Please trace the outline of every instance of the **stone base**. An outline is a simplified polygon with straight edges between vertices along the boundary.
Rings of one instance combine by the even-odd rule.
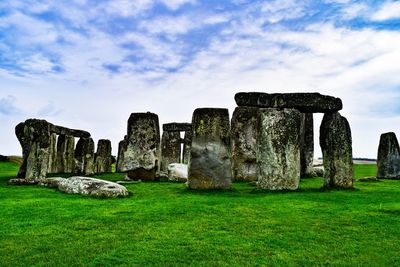
[[[152,181],[156,180],[156,169],[154,168],[150,170],[147,170],[143,168],[138,168],[138,169],[126,172],[125,180],[132,180],[136,181],[140,180],[145,181]]]

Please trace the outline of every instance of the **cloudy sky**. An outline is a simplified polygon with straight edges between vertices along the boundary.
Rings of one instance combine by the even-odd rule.
[[[14,125],[29,118],[42,118],[56,124],[90,131],[95,140],[105,138],[112,140],[114,153],[126,130],[126,123],[130,113],[152,111],[159,115],[161,123],[176,121],[190,121],[195,107],[227,107],[232,112],[235,106],[234,93],[242,91],[285,92],[319,92],[343,98],[344,108],[341,113],[348,118],[352,128],[354,157],[375,157],[381,132],[393,131],[400,135],[400,1],[310,0],[301,1],[287,0],[250,1],[246,0],[217,1],[213,0],[87,0],[53,1],[49,0],[0,0],[0,154],[21,154],[21,149],[14,133]],[[317,115],[315,125],[317,131],[322,115]],[[316,156],[322,154],[316,142]]]

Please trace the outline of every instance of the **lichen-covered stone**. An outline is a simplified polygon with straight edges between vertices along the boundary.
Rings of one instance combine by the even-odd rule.
[[[316,175],[314,171],[313,165],[314,155],[314,134],[313,113],[302,113],[301,116],[300,149],[300,153],[301,173],[301,177],[312,177]]]
[[[57,142],[57,163],[58,173],[73,173],[74,171],[75,160],[74,156],[75,144],[75,140],[74,136],[68,135],[59,135]]]
[[[278,93],[272,94],[257,92],[242,92],[235,95],[235,100],[238,106],[251,106],[265,108],[294,108],[299,110],[302,112],[307,113],[324,112],[322,113],[337,111],[342,109],[342,101],[338,98],[330,96],[322,95],[318,93]]]
[[[74,164],[74,136],[90,137],[90,133],[80,130],[70,129],[52,124],[44,120],[33,119],[29,119],[24,122],[17,125],[15,131],[17,137],[22,147],[23,157],[23,162],[16,177],[25,178],[28,180],[33,179],[41,179],[45,177],[48,172],[58,172],[59,159],[62,159],[62,171],[72,172]],[[55,138],[57,134],[62,134],[62,145],[60,142],[60,147],[55,148],[56,144]],[[70,137],[65,138],[65,134]],[[57,149],[57,157],[55,154]]]
[[[92,138],[82,137],[77,142],[74,154],[75,160],[75,174],[84,175],[90,175],[94,174],[94,142]]]
[[[324,187],[331,188],[352,188],[353,182],[352,142],[350,126],[346,118],[340,115],[338,111],[333,113],[326,113],[323,118],[320,128],[320,145],[323,153],[324,173]]]
[[[123,186],[119,184],[112,182],[94,178],[75,176],[77,177],[63,178],[58,177],[45,179],[41,181],[41,185],[51,187],[57,187],[60,191],[71,194],[77,194],[98,197],[105,197],[109,198],[118,197],[124,197],[129,195],[128,190]]]
[[[44,120],[30,119],[17,125],[15,131],[18,139],[23,149],[23,162],[17,176],[21,178],[25,178],[27,180],[33,180],[45,178],[48,170],[50,139],[50,127],[48,122]]]
[[[57,171],[57,134],[53,133],[51,133],[50,136],[49,152],[48,167],[48,173],[56,173]]]
[[[174,123],[169,123],[163,124],[163,131],[176,132],[180,132],[191,131],[191,129],[192,127],[190,123],[182,123],[172,122]]]
[[[390,133],[385,133],[381,135],[378,149],[377,166],[377,178],[382,179],[382,178],[391,179],[400,179],[400,149],[398,141],[394,132],[388,132]]]
[[[192,130],[188,131],[185,131],[183,143],[183,156],[182,163],[185,164],[189,164],[190,158],[190,154],[192,138]]]
[[[259,119],[257,143],[258,143],[257,157],[258,171],[258,187],[262,189],[271,190],[294,190],[298,189],[300,177],[300,111],[293,109],[279,109],[269,108],[259,110]]]
[[[126,179],[137,180],[154,180],[158,171],[158,167],[160,158],[160,133],[159,122],[157,114],[148,112],[146,113],[132,113],[128,121],[127,137],[123,145],[125,146],[121,149],[123,154],[121,162],[120,161],[122,171],[127,173]]]
[[[168,165],[172,163],[180,163],[181,149],[181,143],[180,132],[178,131],[164,131],[162,136],[161,145],[161,165],[160,167],[162,172],[167,172],[168,170]]]
[[[127,136],[125,136],[123,140],[120,141],[118,147],[118,151],[116,167],[116,171],[118,172],[122,172],[122,164],[124,161],[124,155],[125,151],[127,148]]]
[[[232,170],[233,180],[240,181],[257,181],[257,168],[258,170],[256,159],[257,146],[258,116],[258,108],[254,107],[237,107],[234,112],[232,117],[231,124],[232,159]]]
[[[230,135],[229,114],[227,109],[211,108],[201,108],[195,110],[193,114],[192,123],[193,134],[191,148],[191,153],[189,166],[188,183],[188,187],[192,189],[228,189],[231,185],[231,170]]]
[[[100,139],[98,142],[97,151],[95,155],[95,165],[94,169],[95,173],[104,173],[111,172],[112,170],[112,157],[111,153],[112,149],[111,145],[111,141],[106,139]]]

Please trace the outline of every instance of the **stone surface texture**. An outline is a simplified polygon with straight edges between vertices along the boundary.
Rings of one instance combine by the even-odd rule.
[[[73,173],[74,171],[75,165],[74,167],[75,161],[74,155],[75,147],[75,139],[73,136],[69,135],[59,135],[57,142],[57,165],[58,173]]]
[[[192,125],[193,133],[190,158],[188,180],[188,187],[191,189],[228,189],[231,185],[231,166],[229,114],[227,109],[211,108],[199,108],[194,111],[192,119]]]
[[[160,156],[160,132],[158,116],[153,113],[148,112],[146,113],[132,113],[128,121],[127,134],[126,139],[121,150],[122,155],[122,159],[119,163],[122,172],[127,172],[126,179],[137,180],[155,180],[158,171]]]
[[[351,130],[347,119],[339,114],[339,112],[335,112],[333,113],[326,113],[323,118],[320,128],[320,145],[323,153],[324,175],[324,187],[331,188],[352,188],[353,182],[353,177],[352,144]]]
[[[190,158],[191,145],[192,139],[192,130],[188,131],[187,130],[184,134],[183,147],[183,154],[182,163],[185,164],[189,164]]]
[[[191,130],[192,127],[190,123],[182,123],[172,122],[174,123],[169,123],[163,124],[163,131],[178,132],[192,131]]]
[[[251,106],[263,108],[292,108],[297,109],[304,113],[329,112],[337,111],[342,109],[342,101],[338,98],[330,96],[322,95],[318,93],[278,93],[272,94],[257,92],[249,92],[247,93],[243,92],[235,94],[235,100],[238,106]]]
[[[48,168],[47,172],[50,173],[56,173],[58,169],[57,168],[57,134],[55,133],[51,133],[50,136],[49,153],[48,164]]]
[[[78,141],[75,150],[74,154],[75,160],[75,169],[74,173],[76,174],[83,175],[90,175],[94,174],[94,142],[92,138],[81,137]]]
[[[167,172],[169,164],[174,163],[180,163],[181,149],[181,143],[180,132],[178,131],[164,131],[162,136],[161,145],[161,165],[160,167],[162,172]]]
[[[41,185],[51,187],[57,188],[61,191],[70,194],[77,194],[98,197],[110,198],[117,197],[125,197],[129,195],[128,190],[123,186],[119,184],[112,182],[104,180],[94,178],[75,176],[74,177],[66,178],[54,177],[56,178],[48,178],[41,181]]]
[[[257,181],[257,157],[256,159],[257,148],[258,115],[258,108],[254,107],[237,107],[233,113],[231,121],[231,132],[232,154],[232,170],[233,180],[240,181]]]
[[[391,179],[400,179],[400,149],[398,141],[396,135],[392,132],[388,132],[390,133],[385,133],[381,135],[378,149],[377,162],[377,178],[382,179],[382,178]]]
[[[180,182],[187,182],[188,176],[188,166],[185,164],[177,163],[173,163],[168,165],[168,179],[169,181]]]
[[[111,141],[106,139],[100,139],[98,142],[97,151],[95,155],[95,160],[94,169],[95,173],[107,173],[112,171],[112,158],[111,151],[112,153]]]
[[[314,177],[316,174],[313,167],[314,153],[314,132],[313,113],[302,113],[301,116],[300,140],[300,155],[301,173],[301,177]]]
[[[260,189],[271,190],[294,190],[298,189],[300,177],[300,125],[301,115],[299,111],[295,109],[280,109],[268,108],[259,110],[259,125],[257,142],[258,144],[257,156],[258,172],[258,182],[257,184]]]

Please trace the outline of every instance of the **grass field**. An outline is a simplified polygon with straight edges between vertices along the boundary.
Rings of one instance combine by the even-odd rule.
[[[321,191],[322,178],[302,179],[299,191],[282,193],[262,192],[245,183],[234,183],[232,191],[206,192],[188,191],[183,184],[165,182],[129,184],[127,188],[133,194],[127,199],[97,199],[61,193],[55,190],[36,186],[8,186],[5,181],[17,172],[17,164],[8,162],[0,164],[0,266],[177,266],[182,265],[205,266],[238,266],[261,265],[286,266],[302,265],[363,266],[400,266],[400,181],[386,180],[378,182],[356,182],[354,190],[337,191]],[[355,177],[374,176],[376,169],[375,165],[359,165],[355,167]],[[123,179],[122,173],[98,176],[115,180]]]

